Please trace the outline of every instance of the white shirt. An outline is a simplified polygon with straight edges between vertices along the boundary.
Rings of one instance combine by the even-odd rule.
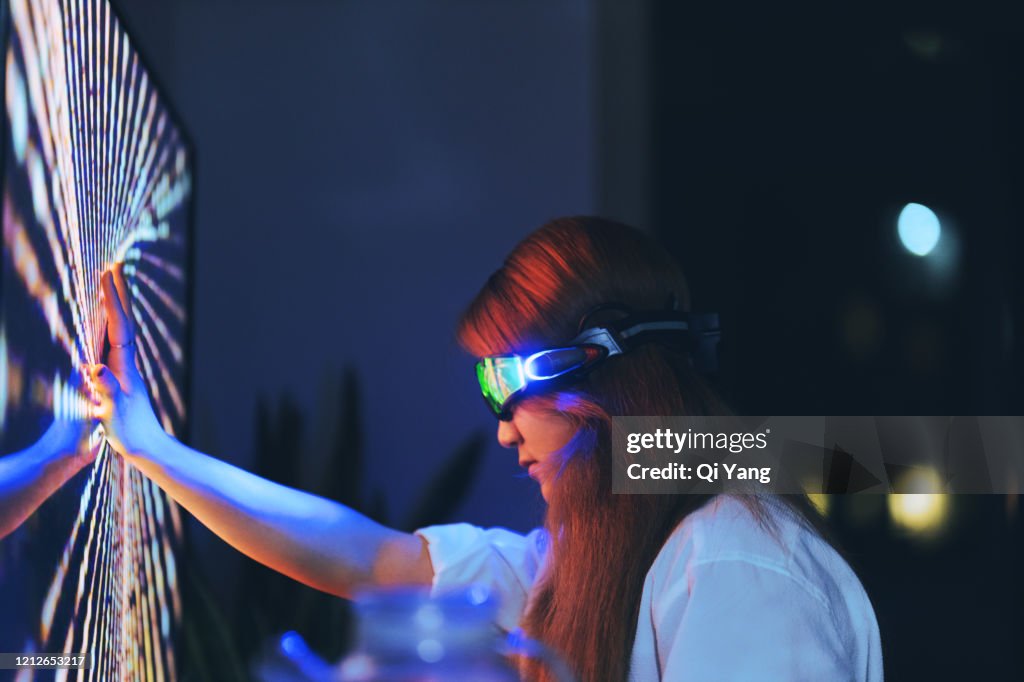
[[[630,681],[850,680],[876,682],[883,679],[880,635],[872,606],[858,578],[836,551],[775,500],[764,498],[777,532],[768,532],[737,499],[721,495],[685,518],[668,538],[646,575],[631,660]],[[547,534],[539,528],[524,536],[502,528],[482,529],[465,523],[427,527],[416,532],[426,539],[434,570],[433,593],[481,583],[501,600],[496,624],[504,630],[517,628],[546,555]]]

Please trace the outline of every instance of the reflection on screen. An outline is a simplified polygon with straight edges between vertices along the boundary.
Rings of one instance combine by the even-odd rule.
[[[185,425],[185,352],[190,156],[181,133],[107,0],[12,0],[5,4],[2,202],[3,256],[0,283],[0,455],[32,443],[55,417],[87,414],[88,400],[77,388],[83,365],[101,361],[103,320],[98,303],[100,273],[116,261],[123,261],[133,296],[138,339],[138,362],[166,430],[180,434]],[[177,506],[104,444],[96,461],[42,507],[23,527],[0,543],[0,593],[5,613],[0,622],[0,650],[26,652],[92,652],[95,665],[84,673],[86,680],[174,679],[175,669],[172,642],[180,607],[173,549],[180,541],[181,523]]]

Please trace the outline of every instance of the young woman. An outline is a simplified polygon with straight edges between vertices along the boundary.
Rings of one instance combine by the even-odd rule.
[[[589,373],[569,373],[532,389],[502,375],[502,366],[542,350],[564,348],[583,332],[632,318],[673,318],[672,309],[689,307],[687,286],[675,261],[641,232],[593,217],[553,220],[520,242],[470,305],[458,329],[462,345],[481,360],[477,370],[485,396],[499,418],[497,438],[535,478],[548,505],[545,527],[527,535],[460,524],[425,528],[412,535],[392,531],[336,503],[269,482],[182,445],[162,432],[134,363],[129,296],[118,271],[103,280],[111,353],[108,366],[93,367],[99,413],[113,447],[223,539],[254,559],[318,589],[347,597],[365,586],[431,585],[435,590],[484,582],[501,598],[500,627],[518,627],[562,653],[581,680],[881,680],[882,672],[879,634],[872,607],[856,575],[815,529],[816,520],[806,501],[754,496],[612,495],[611,416],[721,414],[721,409],[694,369],[691,349],[672,342],[671,335],[639,334],[623,353],[587,359]],[[544,355],[549,376],[566,357]]]

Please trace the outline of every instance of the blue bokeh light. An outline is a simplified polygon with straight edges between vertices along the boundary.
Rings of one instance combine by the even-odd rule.
[[[908,203],[900,212],[897,223],[899,237],[903,246],[911,253],[917,256],[925,256],[932,252],[938,243],[941,235],[941,225],[937,216],[929,207],[916,203]]]

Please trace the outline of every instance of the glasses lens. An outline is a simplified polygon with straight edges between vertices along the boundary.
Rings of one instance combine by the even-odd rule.
[[[513,393],[525,387],[526,381],[523,369],[522,359],[517,356],[504,356],[502,357],[487,357],[479,361],[476,366],[478,379],[484,398],[496,415],[500,415],[507,400]]]

